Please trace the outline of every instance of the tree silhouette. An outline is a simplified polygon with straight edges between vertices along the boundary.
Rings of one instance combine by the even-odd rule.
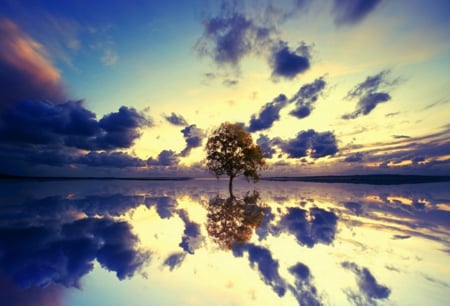
[[[231,249],[235,242],[246,242],[250,240],[254,229],[260,225],[264,216],[264,205],[260,204],[258,192],[249,193],[242,199],[237,199],[233,197],[225,199],[218,197],[210,199],[208,207],[207,220],[206,228],[209,235],[216,244],[221,248],[227,250]]]
[[[207,166],[211,173],[218,177],[222,175],[229,175],[229,189],[230,197],[233,197],[232,189],[233,179],[240,175],[244,175],[248,181],[251,179],[255,182],[259,179],[258,171],[262,169],[265,164],[262,150],[258,145],[254,144],[250,133],[246,131],[242,125],[225,122],[221,124],[219,128],[215,130],[209,138],[206,145],[207,155]]]

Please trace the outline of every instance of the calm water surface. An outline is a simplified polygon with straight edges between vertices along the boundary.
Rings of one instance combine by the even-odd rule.
[[[227,198],[227,181],[205,180],[159,182],[125,181],[0,182],[0,305],[66,305],[70,306],[105,305],[447,305],[450,298],[450,183],[386,186],[263,181],[255,185],[237,181],[234,199]]]

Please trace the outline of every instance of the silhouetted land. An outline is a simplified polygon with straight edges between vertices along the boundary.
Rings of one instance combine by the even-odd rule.
[[[268,177],[262,178],[263,180],[276,181],[300,181],[305,182],[328,183],[341,183],[360,184],[383,185],[412,184],[446,182],[450,182],[450,176],[435,176],[413,175],[361,175],[339,176],[315,176],[293,177]]]
[[[193,178],[187,177],[75,177],[53,176],[21,176],[5,174],[0,174],[0,180],[18,180],[41,181],[49,181],[54,180],[58,181],[67,180],[117,180],[138,181],[181,181],[190,180]]]
[[[450,176],[435,176],[413,175],[350,175],[348,176],[310,176],[288,177],[264,177],[260,180],[275,181],[296,181],[322,183],[340,183],[359,184],[382,185],[414,184],[427,183],[450,182]],[[194,178],[188,177],[83,177],[45,176],[21,176],[5,174],[0,174],[0,180],[35,181],[53,181],[76,180],[114,180],[137,181],[182,181],[191,180]]]

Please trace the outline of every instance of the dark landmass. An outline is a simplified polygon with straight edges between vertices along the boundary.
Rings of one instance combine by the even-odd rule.
[[[435,176],[413,175],[361,175],[339,176],[315,176],[293,177],[269,177],[261,178],[262,180],[277,181],[300,181],[305,182],[328,183],[339,183],[360,184],[383,185],[413,184],[445,182],[450,182],[450,176]]]
[[[181,181],[190,180],[193,178],[187,177],[58,177],[36,176],[21,176],[5,174],[0,174],[0,181],[4,180],[12,181],[10,180],[25,181],[48,181],[83,180],[116,180],[137,181]]]

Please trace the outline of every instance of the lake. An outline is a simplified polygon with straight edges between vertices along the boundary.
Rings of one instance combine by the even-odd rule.
[[[26,181],[0,181],[0,305],[92,306],[105,305],[398,305],[447,305],[450,298],[450,183],[439,183],[381,186],[367,185],[261,181],[254,185],[241,180],[235,182],[234,198],[228,198],[227,180],[198,179],[186,181]]]

